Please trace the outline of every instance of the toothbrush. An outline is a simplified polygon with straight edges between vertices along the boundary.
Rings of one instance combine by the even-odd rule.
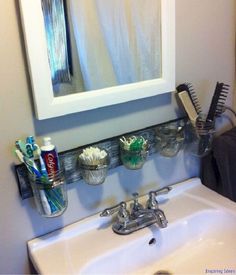
[[[35,177],[41,178],[42,176],[42,175],[38,169],[38,168],[35,162],[31,159],[24,156],[23,159],[25,164],[27,164],[35,175],[37,176]]]
[[[32,145],[32,147],[33,151],[37,150],[38,145],[36,143],[35,145],[35,140],[33,136],[28,136],[26,139],[26,144],[28,144]]]
[[[40,198],[41,204],[42,202],[42,207],[46,215],[50,215],[52,214],[52,210],[50,209],[52,209],[49,202],[47,198],[46,192],[43,190],[39,190]]]
[[[15,143],[16,148],[26,157],[31,158],[35,157],[33,156],[33,152],[32,145],[29,143],[25,143],[21,140],[17,140]]]
[[[40,168],[42,175],[47,176],[48,176],[48,173],[47,172],[45,163],[41,155],[41,150],[37,144],[35,144],[35,148],[37,149],[35,149],[37,157],[39,158],[40,164]]]
[[[25,164],[28,170],[31,174],[34,174],[39,175],[39,173],[37,169],[35,169],[35,167],[28,163],[28,160],[26,158],[19,149],[16,149],[15,152],[20,161]],[[46,196],[44,190],[39,190],[41,200],[43,209],[45,212],[45,214],[50,215],[51,213],[51,209]]]
[[[30,159],[22,154],[22,152],[18,149],[16,149],[15,152],[20,161],[25,164],[28,170],[31,174],[35,174],[37,177],[41,177],[41,174],[38,169],[35,163],[32,159]]]
[[[29,163],[26,163],[24,159],[24,155],[22,153],[19,149],[16,149],[15,152],[19,160],[23,163],[24,163],[30,173],[34,173],[33,172],[31,168],[28,164]]]
[[[27,143],[25,146],[26,150],[26,155],[27,153],[28,158],[34,158],[33,149],[31,144]]]
[[[24,156],[28,156],[27,155],[25,148],[25,145],[23,141],[21,140],[16,140],[15,143],[16,149],[18,149]]]
[[[41,151],[38,145],[34,143],[34,139],[32,135],[26,138],[26,145],[23,141],[19,140],[16,141],[15,144],[16,147],[15,152],[20,161],[25,164],[30,174],[35,175],[37,180],[38,178],[40,183],[48,183],[48,176],[44,161],[41,155]],[[54,189],[50,190],[46,190],[40,189],[39,192],[40,202],[43,212],[48,216],[60,210],[65,206],[65,202],[59,190]],[[37,166],[34,160],[35,155],[39,159],[40,163],[40,170]],[[38,184],[38,179],[35,183]]]
[[[33,136],[28,136],[26,139],[26,148],[28,156],[28,157],[32,158],[37,157],[35,158],[39,158],[40,164],[40,170],[42,174],[42,176],[48,176],[45,164],[43,159],[41,155],[41,150],[39,146],[35,143],[35,140]],[[36,155],[35,153],[36,151]]]
[[[43,178],[44,175],[40,172],[36,164],[33,159],[30,158],[23,155],[21,151],[18,149],[16,149],[15,152],[17,156],[22,163],[24,163],[28,170],[31,174],[35,174],[37,178]]]

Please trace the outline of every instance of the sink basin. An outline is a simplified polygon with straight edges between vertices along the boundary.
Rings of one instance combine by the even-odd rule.
[[[158,270],[167,271],[171,273],[184,273],[189,274],[193,271],[199,274],[204,273],[205,269],[221,269],[226,266],[236,270],[236,243],[231,240],[236,241],[235,233],[236,227],[236,218],[231,215],[216,211],[203,211],[196,214],[192,215],[172,224],[166,230],[160,230],[152,228],[152,236],[143,236],[136,241],[128,244],[120,248],[100,256],[94,259],[81,270],[81,274],[138,274],[155,274]],[[130,259],[130,254],[133,257]]]
[[[65,273],[74,274],[177,274],[236,273],[236,204],[208,189],[202,185],[200,179],[195,178],[173,186],[173,191],[167,195],[163,196],[165,202],[161,206],[165,213],[169,223],[167,228],[159,229],[155,224],[149,227],[125,236],[117,235],[113,232],[110,225],[110,218],[100,218],[98,214],[44,236],[30,241],[28,243],[30,257],[37,271],[41,274]]]

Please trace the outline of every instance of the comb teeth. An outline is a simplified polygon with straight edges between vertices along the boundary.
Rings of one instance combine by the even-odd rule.
[[[227,97],[229,88],[230,86],[226,84],[217,82],[215,90],[211,103],[207,117],[207,121],[208,119],[213,121],[215,117],[220,116],[224,111],[225,102]]]
[[[212,121],[203,119],[204,118],[198,117],[197,121],[196,119],[196,125],[195,123],[197,133],[201,136],[201,135],[205,135],[209,134],[210,131],[213,131],[214,127],[214,123]]]
[[[219,98],[217,105],[216,112],[216,117],[220,116],[225,110],[225,102],[228,94],[229,88],[230,86],[226,84],[222,83],[221,82],[222,87],[221,85],[222,88]]]

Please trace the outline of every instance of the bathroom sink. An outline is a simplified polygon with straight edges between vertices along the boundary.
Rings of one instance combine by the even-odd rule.
[[[169,223],[167,228],[161,229],[154,225],[125,236],[118,235],[113,232],[110,225],[110,218],[100,218],[98,214],[41,237],[28,242],[29,252],[30,257],[37,271],[41,274],[100,274],[193,274],[220,273],[236,273],[236,204],[208,189],[202,185],[200,179],[195,178],[173,186],[173,191],[167,195],[163,196],[161,207],[165,213]]]
[[[140,237],[137,241],[130,243],[120,248],[100,256],[94,259],[81,270],[81,274],[154,274],[158,271],[167,271],[171,273],[183,273],[190,274],[194,269],[194,273],[202,274],[207,269],[221,269],[225,267],[232,267],[236,272],[236,244],[235,242],[236,218],[221,212],[207,211],[203,211],[185,218],[171,225],[166,230],[158,230],[153,227],[150,237],[146,236]]]

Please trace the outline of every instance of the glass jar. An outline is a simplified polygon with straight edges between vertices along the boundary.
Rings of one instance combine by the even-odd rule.
[[[38,211],[41,216],[45,217],[55,217],[59,216],[64,213],[67,207],[68,203],[66,187],[66,182],[65,184],[64,176],[62,171],[59,171],[53,175],[38,177],[34,174],[29,174],[30,183],[32,188],[35,204]]]
[[[128,169],[134,170],[142,168],[147,158],[148,152],[147,150],[128,150],[121,147],[120,150],[120,154],[121,160],[124,166]]]
[[[206,115],[202,114],[197,117],[196,122],[194,127],[190,122],[187,126],[186,137],[187,135],[186,142],[186,150],[187,150],[193,155],[199,157],[203,157],[208,154],[211,150],[212,146],[212,142],[214,137],[215,129],[215,125],[214,121],[206,120]]]
[[[109,163],[109,156],[108,152],[104,149],[97,147],[99,149],[106,152],[106,156],[102,158],[94,158],[96,159],[91,158],[91,161],[88,161],[88,159],[84,160],[79,156],[78,160],[80,171],[82,177],[85,182],[91,185],[97,185],[101,184],[105,181],[107,174]]]
[[[184,132],[184,123],[183,121],[181,122],[171,122],[167,124],[156,127],[155,131],[156,137],[156,150],[162,155],[166,157],[173,157],[177,155],[177,154],[183,146],[185,137]]]
[[[105,181],[107,174],[108,169],[108,165],[107,164],[89,165],[82,164],[80,163],[79,165],[82,177],[85,182],[91,185],[97,185],[101,184]]]

